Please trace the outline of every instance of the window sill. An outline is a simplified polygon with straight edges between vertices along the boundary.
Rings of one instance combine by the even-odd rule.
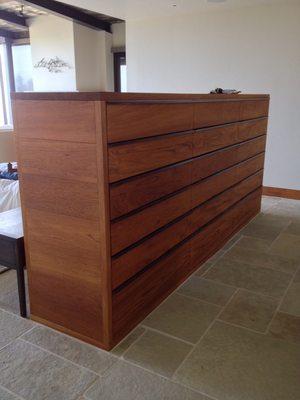
[[[11,133],[13,133],[13,127],[11,126],[0,126],[0,134]]]

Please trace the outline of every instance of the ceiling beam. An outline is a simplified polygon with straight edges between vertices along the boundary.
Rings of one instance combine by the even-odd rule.
[[[42,9],[47,11],[58,15],[72,20],[82,25],[98,30],[103,30],[107,32],[111,33],[111,24],[108,22],[99,20],[94,16],[87,13],[77,8],[67,4],[52,0],[27,0],[23,2],[25,3],[37,6]]]
[[[17,14],[3,10],[0,10],[0,19],[12,24],[24,27],[27,27],[26,21],[24,17],[18,16]]]
[[[8,38],[9,39],[13,39],[28,38],[29,36],[29,32],[27,31],[21,31],[19,32],[11,31],[3,29],[0,28],[0,37]]]

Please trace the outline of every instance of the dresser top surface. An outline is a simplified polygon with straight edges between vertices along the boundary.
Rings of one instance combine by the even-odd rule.
[[[230,95],[224,94],[195,94],[173,93],[127,93],[105,92],[16,92],[12,94],[12,98],[16,100],[40,100],[81,101],[104,101],[110,103],[183,103],[227,101],[265,100],[269,100],[270,96],[267,94],[234,94]]]

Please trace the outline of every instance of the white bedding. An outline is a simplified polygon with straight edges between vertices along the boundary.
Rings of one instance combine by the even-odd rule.
[[[8,211],[9,210],[15,208],[20,207],[19,181],[10,180],[4,179],[0,179],[0,212]]]

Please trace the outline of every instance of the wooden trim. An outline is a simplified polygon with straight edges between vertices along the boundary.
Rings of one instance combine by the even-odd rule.
[[[18,26],[20,27],[27,28],[27,26],[25,18],[18,15],[12,12],[9,12],[5,10],[0,10],[0,19],[5,21],[9,23],[9,24],[13,24]]]
[[[27,0],[23,2],[31,5],[33,4],[38,7],[56,14],[63,17],[73,20],[78,23],[93,29],[102,30],[111,33],[111,25],[109,22],[103,21],[88,13],[83,10],[64,3],[52,0]]]
[[[67,101],[71,100],[80,101],[101,101],[126,103],[135,102],[146,103],[153,102],[157,103],[164,102],[168,102],[172,103],[177,102],[181,103],[190,102],[190,103],[197,102],[209,102],[240,101],[269,99],[270,95],[257,94],[253,95],[249,94],[229,95],[221,94],[223,95],[213,94],[176,94],[154,93],[131,93],[101,92],[19,92],[11,94],[13,99],[22,100],[56,100]]]
[[[264,186],[263,189],[263,195],[268,196],[280,197],[290,199],[300,200],[300,190],[289,189],[273,187],[268,187]]]
[[[109,349],[111,346],[112,330],[112,304],[111,293],[112,289],[111,282],[111,260],[110,227],[110,215],[109,194],[108,171],[107,138],[106,104],[105,102],[95,102],[95,115],[97,152],[98,186],[100,226],[99,225],[101,239],[100,242],[100,257],[99,268],[102,269],[102,301],[103,319],[103,340],[105,348]]]

